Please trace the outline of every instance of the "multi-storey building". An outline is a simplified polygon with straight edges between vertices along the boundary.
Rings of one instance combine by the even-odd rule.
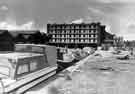
[[[52,36],[52,38],[49,42],[51,46],[52,45],[63,47],[68,47],[70,48],[79,47],[81,48],[85,46],[94,46],[92,47],[100,46],[104,39],[105,38],[103,32],[105,32],[105,26],[100,24],[101,23],[96,23],[84,24],[86,23],[77,24],[71,23],[73,24],[67,24],[63,23],[65,24],[47,24],[47,33]]]

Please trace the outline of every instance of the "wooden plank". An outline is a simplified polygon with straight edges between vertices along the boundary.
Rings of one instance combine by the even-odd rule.
[[[17,90],[16,94],[20,94],[25,92],[27,90],[33,87],[39,83],[54,75],[56,72],[54,71],[46,75],[45,76],[38,79],[29,84],[26,85],[22,87]]]
[[[35,73],[31,73],[31,74],[26,76],[22,78],[18,81],[12,84],[5,88],[5,92],[9,92],[13,90],[22,86],[23,85],[28,83],[33,80],[46,74],[57,69],[57,67],[50,67],[52,68],[47,68],[39,71]]]

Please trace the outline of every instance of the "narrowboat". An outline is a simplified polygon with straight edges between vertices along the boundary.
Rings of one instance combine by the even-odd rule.
[[[57,61],[56,48],[52,46],[43,45],[27,44],[16,44],[15,47],[15,51],[13,52],[4,52],[0,53],[0,94],[21,94],[27,91],[27,90],[40,83],[51,76],[55,75],[56,73],[57,65]]]
[[[57,68],[58,72],[59,72],[70,66],[72,66],[74,64],[76,64],[74,63],[78,61],[74,58],[73,54],[68,52],[69,49],[68,48],[64,48],[60,47],[58,48],[57,49],[57,58],[58,70]]]

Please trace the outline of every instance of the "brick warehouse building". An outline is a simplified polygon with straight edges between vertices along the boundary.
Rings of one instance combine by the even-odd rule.
[[[105,36],[105,26],[100,24],[101,23],[93,23],[87,24],[83,23],[79,24],[71,23],[73,24],[59,24],[53,23],[55,24],[47,24],[47,33],[52,36],[52,38],[49,42],[50,45],[54,45],[58,47],[63,47],[74,48],[78,47],[81,48],[85,46],[89,46],[93,47],[102,46],[100,45],[104,42]]]

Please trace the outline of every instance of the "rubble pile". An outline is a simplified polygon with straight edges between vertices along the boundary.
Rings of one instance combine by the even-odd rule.
[[[80,60],[81,60],[89,55],[94,53],[94,49],[93,49],[89,47],[90,48],[86,47],[88,48],[81,49],[77,48],[78,49],[68,49],[67,53],[63,54],[63,57],[64,61],[70,61],[74,60],[74,59],[79,61]]]
[[[112,77],[116,74],[116,75],[122,71],[127,71],[128,69],[126,64],[129,64],[128,66],[131,66],[130,69],[132,66],[130,64],[134,64],[135,59],[131,59],[132,56],[129,51],[122,50],[118,50],[112,47],[108,50],[107,51],[103,50],[100,46],[96,51],[92,48],[86,47],[87,48],[79,49],[73,49],[69,51],[68,50],[69,57],[72,56],[77,59],[80,59],[85,57],[86,58],[75,64],[75,65],[68,68],[62,72],[58,75],[59,78],[55,81],[50,84],[47,89],[48,91],[52,92],[52,91],[56,93],[45,93],[48,94],[119,94],[117,93],[109,93],[110,91],[106,89],[108,87],[105,87],[106,83],[106,79],[109,83],[109,80],[112,84],[114,82],[111,82]],[[109,76],[112,75],[109,79],[105,78],[109,75]],[[128,58],[124,58],[127,56],[128,56]],[[118,89],[116,88],[121,87],[119,86],[115,88]],[[102,75],[104,75],[103,78],[102,77]],[[114,76],[114,80],[115,82],[115,78]],[[102,80],[98,80],[100,79],[104,79]],[[135,68],[131,68],[133,69]]]

